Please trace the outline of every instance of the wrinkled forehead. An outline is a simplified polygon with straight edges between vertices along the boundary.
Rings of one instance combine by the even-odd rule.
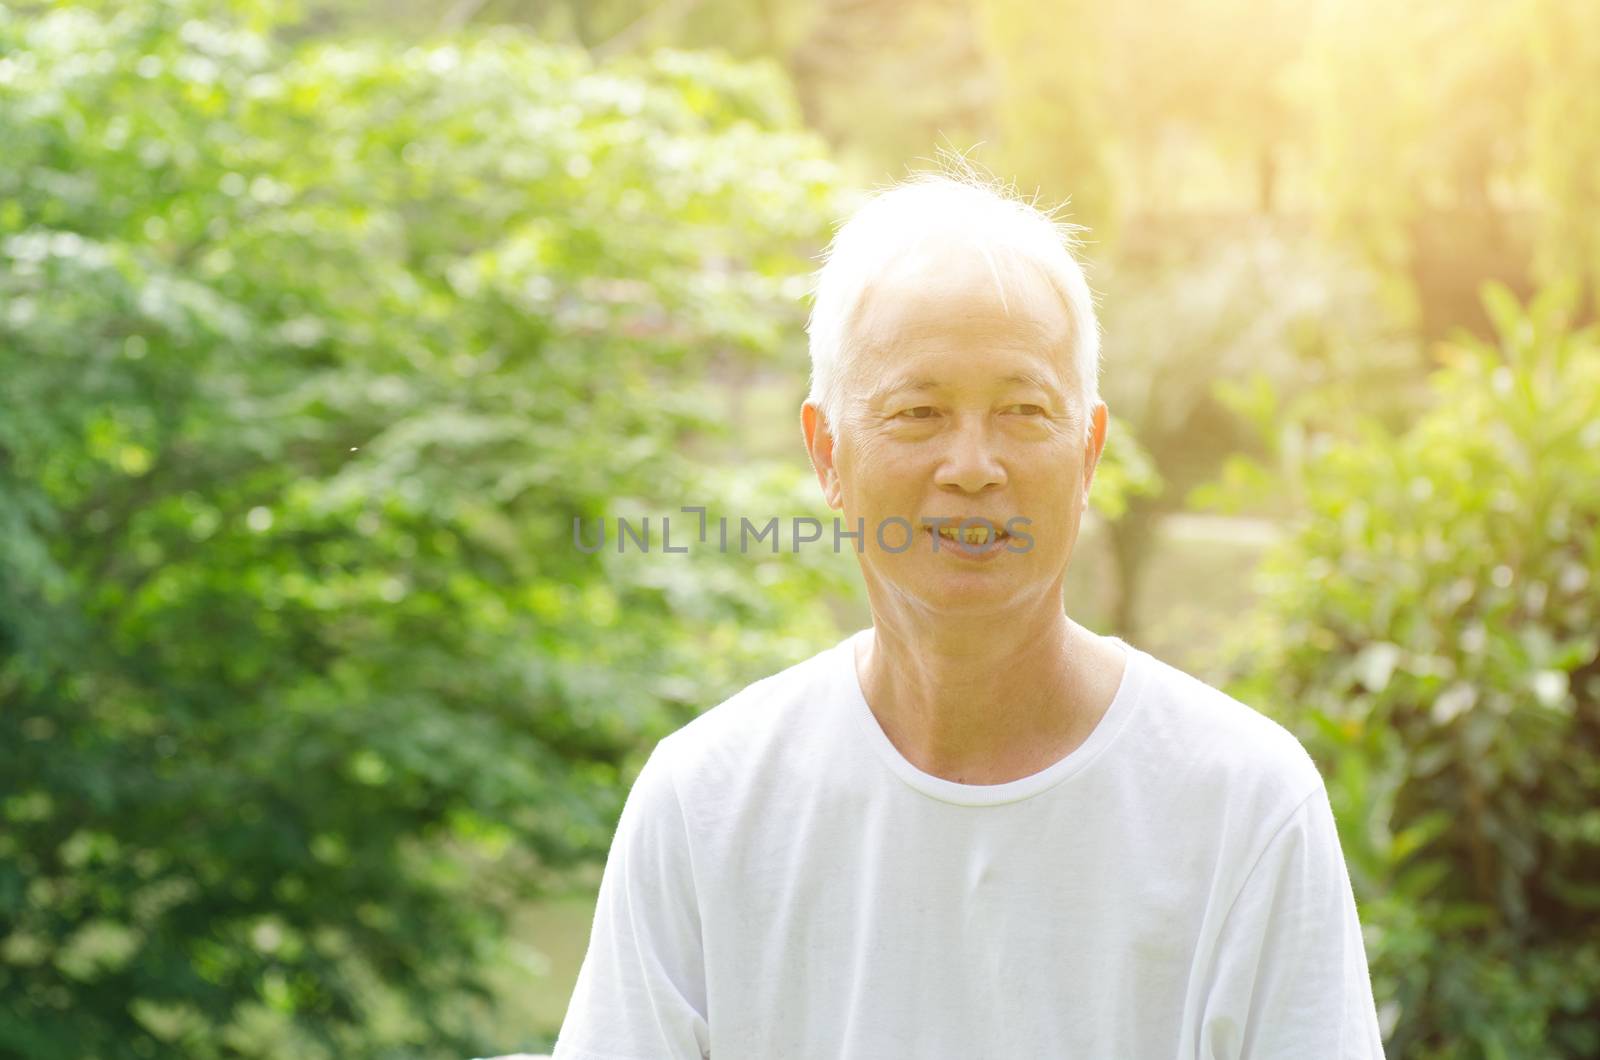
[[[1030,261],[1000,249],[962,241],[923,244],[891,259],[865,284],[846,331],[863,368],[869,363],[879,366],[908,349],[927,343],[958,344],[976,355],[998,343],[1055,354],[1064,381],[1072,378],[1072,324],[1061,293]]]

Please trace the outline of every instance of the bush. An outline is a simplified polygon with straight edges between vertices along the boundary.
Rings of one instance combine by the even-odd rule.
[[[1370,424],[1306,464],[1302,485],[1309,508],[1303,524],[1266,563],[1261,623],[1236,692],[1257,702],[1280,705],[1325,767],[1360,903],[1390,1055],[1409,1058],[1592,1057],[1600,1051],[1600,591],[1600,332],[1572,327],[1573,288],[1546,292],[1525,311],[1501,288],[1485,296],[1499,344],[1463,339],[1450,345],[1431,384],[1432,408],[1400,434]]]
[[[798,355],[800,277],[828,232],[833,173],[772,69],[671,52],[625,67],[595,69],[584,54],[509,34],[417,47],[303,43],[204,15],[210,4],[169,2],[0,15],[0,654],[0,1057],[473,1055],[500,1050],[466,1010],[507,907],[570,867],[601,858],[641,747],[830,630],[814,567],[772,562],[755,597],[719,557],[584,555],[571,545],[573,519],[600,520],[625,502],[656,511],[719,500],[684,451],[708,432],[708,377],[720,366]],[[384,1020],[367,1003],[388,990]]]

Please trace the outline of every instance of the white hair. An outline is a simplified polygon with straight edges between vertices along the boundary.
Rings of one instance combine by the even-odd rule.
[[[873,195],[836,234],[813,281],[813,303],[806,328],[812,365],[809,399],[821,409],[836,436],[843,424],[844,382],[858,350],[851,329],[867,291],[896,260],[930,242],[955,239],[983,254],[1007,312],[1006,286],[1029,266],[1045,277],[1061,297],[1069,319],[1072,366],[1085,413],[1099,401],[1099,329],[1091,292],[1074,252],[1078,226],[1054,220],[1053,214],[1015,196],[1010,189],[979,176],[964,164],[958,174],[924,171]]]

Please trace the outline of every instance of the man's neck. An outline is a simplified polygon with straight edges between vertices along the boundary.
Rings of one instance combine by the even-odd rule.
[[[865,698],[888,738],[908,761],[926,773],[965,784],[997,784],[1034,774],[1064,757],[1088,738],[1110,703],[1122,678],[1123,654],[1115,645],[1075,623],[1058,608],[1029,620],[929,628],[876,620],[874,633],[857,648],[856,667]]]

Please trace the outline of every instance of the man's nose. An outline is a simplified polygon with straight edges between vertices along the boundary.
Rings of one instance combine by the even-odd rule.
[[[936,476],[936,484],[942,488],[969,493],[976,493],[1005,485],[1006,475],[988,417],[979,414],[959,417],[952,431],[947,434],[947,447],[942,456]]]

